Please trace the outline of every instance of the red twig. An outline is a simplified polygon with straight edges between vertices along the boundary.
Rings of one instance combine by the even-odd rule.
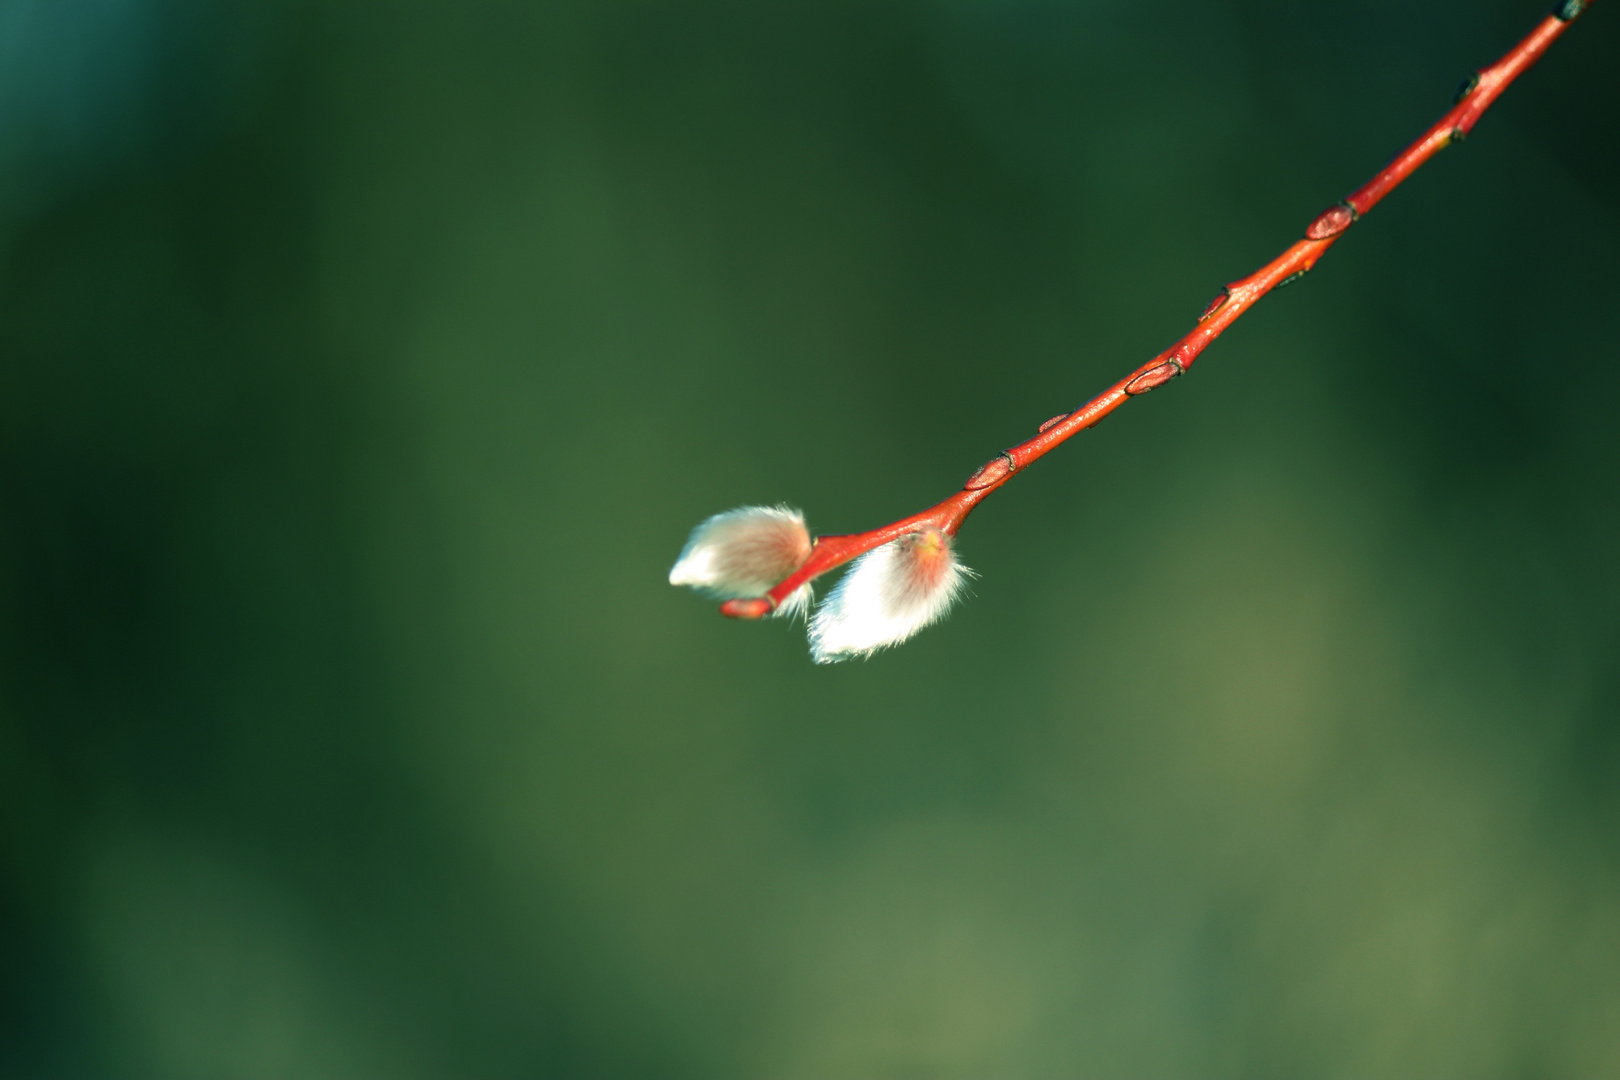
[[[1267,293],[1302,276],[1358,220],[1437,152],[1466,137],[1486,110],[1514,80],[1537,61],[1591,0],[1561,0],[1527,37],[1493,65],[1478,72],[1461,91],[1454,106],[1412,144],[1388,162],[1372,180],[1312,221],[1301,239],[1252,275],[1223,287],[1186,336],[1075,411],[1047,421],[1034,438],[1000,453],[970,476],[962,490],[925,511],[866,533],[818,537],[806,563],[762,597],[726,601],[720,610],[730,617],[755,618],[766,616],[801,585],[889,541],[932,525],[954,535],[974,507],[1025,467],[1077,433],[1099,422],[1129,398],[1141,395],[1184,373],[1210,343]]]

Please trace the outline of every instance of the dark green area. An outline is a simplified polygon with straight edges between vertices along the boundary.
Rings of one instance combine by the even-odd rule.
[[[1598,3],[1481,124],[1354,229],[1306,280],[1260,304],[1184,377],[1064,447],[983,506],[960,537],[978,593],[945,624],[870,662],[815,668],[797,627],[732,623],[663,580],[691,525],[736,504],[790,501],[824,533],[869,528],[934,503],[978,465],[1174,341],[1220,283],[1251,272],[1441,112],[1456,84],[1518,40],[1545,7],[1516,0],[845,5],[416,3],[229,6],[154,0],[5,0],[0,23],[0,1076],[24,1078],[763,1078],[813,1080],[1129,1077],[1588,1077],[1620,1074],[1620,270],[1620,12]]]

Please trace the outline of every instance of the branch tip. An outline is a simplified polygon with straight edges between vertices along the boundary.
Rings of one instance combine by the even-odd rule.
[[[764,618],[772,613],[778,604],[769,597],[753,597],[728,600],[720,606],[721,613],[730,618],[748,620],[755,620]]]

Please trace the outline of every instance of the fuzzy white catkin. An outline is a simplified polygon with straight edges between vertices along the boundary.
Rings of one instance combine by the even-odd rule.
[[[801,512],[786,506],[764,507],[742,507],[710,517],[694,529],[669,575],[670,584],[690,587],[719,599],[759,597],[794,572],[809,556],[812,541]],[[812,599],[808,583],[786,598],[776,609],[776,616],[802,615]]]
[[[899,644],[944,616],[974,574],[957,560],[951,537],[935,528],[899,538],[856,559],[816,612],[809,629],[810,651],[818,664],[868,656],[882,648]]]

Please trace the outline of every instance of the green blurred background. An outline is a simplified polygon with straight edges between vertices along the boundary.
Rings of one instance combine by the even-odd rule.
[[[1250,272],[1438,115],[1467,71],[1496,59],[1545,9],[1520,0],[836,4],[188,3],[181,0],[0,0],[0,1074],[8,1078],[558,1078],[1585,1077],[1620,1074],[1620,380],[1615,332],[1620,234],[1620,13],[1601,3],[1479,125],[1356,228],[1307,281],[1263,302],[1180,380],[1046,459],[977,512],[959,545],[983,580],[950,622],[866,663],[814,667],[798,627],[731,623],[663,579],[689,528],[741,503],[790,501],[824,533],[869,528],[937,501],[979,464],[1175,340],[1220,283]]]

